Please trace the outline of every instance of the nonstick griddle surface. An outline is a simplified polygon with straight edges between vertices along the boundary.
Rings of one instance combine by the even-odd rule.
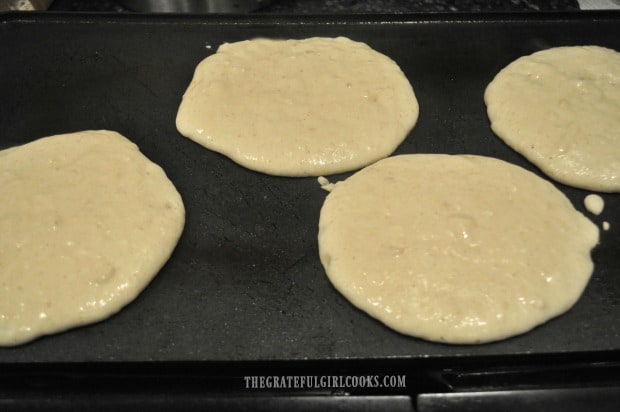
[[[594,222],[610,221],[611,229],[601,233],[601,244],[594,252],[595,272],[580,302],[568,313],[524,335],[496,343],[477,346],[454,346],[430,343],[394,332],[350,305],[329,283],[317,256],[318,215],[326,194],[314,178],[281,178],[251,172],[179,135],[175,127],[176,111],[196,65],[223,43],[258,37],[299,38],[314,36],[345,36],[364,42],[395,60],[413,84],[421,107],[418,124],[396,153],[469,153],[499,157],[536,172],[535,168],[497,139],[490,129],[483,100],[484,89],[498,71],[517,57],[554,46],[595,44],[620,50],[620,14],[614,13],[573,14],[298,17],[254,16],[211,17],[116,15],[4,14],[0,26],[0,149],[46,136],[89,129],[113,129],[133,140],[147,156],[163,167],[180,192],[187,208],[186,228],[174,255],[153,282],[133,303],[107,321],[40,339],[20,347],[0,349],[0,362],[189,361],[315,360],[450,357],[619,351],[620,347],[620,195],[603,195],[607,209]],[[588,192],[555,184],[584,212],[583,199]],[[334,181],[347,175],[331,176]]]

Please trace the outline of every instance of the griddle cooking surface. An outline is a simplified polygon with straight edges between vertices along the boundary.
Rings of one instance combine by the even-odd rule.
[[[607,208],[594,222],[611,221],[611,230],[601,233],[601,244],[594,252],[596,269],[584,296],[570,312],[527,334],[503,341],[479,346],[453,346],[431,343],[395,333],[350,305],[329,283],[317,256],[318,212],[326,195],[314,178],[280,178],[251,172],[179,135],[175,127],[176,110],[198,62],[215,51],[221,43],[257,37],[303,38],[313,36],[345,36],[364,42],[395,60],[413,84],[421,107],[418,124],[396,153],[467,153],[495,156],[536,171],[534,167],[496,138],[490,129],[483,100],[484,89],[498,71],[515,58],[552,46],[595,44],[620,50],[620,13],[559,15],[468,15],[321,17],[234,16],[230,17],[109,15],[4,14],[0,28],[0,148],[5,148],[44,136],[88,129],[114,129],[136,142],[145,154],[163,167],[184,198],[187,211],[186,229],[171,260],[138,299],[107,321],[37,340],[21,347],[0,349],[0,362],[103,361],[229,361],[373,358],[409,358],[589,352],[620,349],[620,246],[619,195],[603,195]],[[555,184],[584,212],[583,199],[588,192]]]

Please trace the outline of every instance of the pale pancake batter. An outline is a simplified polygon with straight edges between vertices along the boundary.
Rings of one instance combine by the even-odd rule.
[[[216,54],[209,56],[198,65],[178,111],[176,122],[179,132],[209,149],[223,154],[244,167],[272,175],[297,176],[318,176],[353,170],[390,155],[406,137],[417,121],[418,104],[411,85],[396,63],[363,43],[339,37],[296,40],[256,39],[221,45]]]
[[[181,197],[162,169],[140,153],[136,145],[117,133],[108,131],[86,131],[43,138],[24,145],[0,151],[0,186],[2,190],[0,208],[0,346],[17,345],[45,335],[101,320],[116,312],[136,297],[157,273],[171,255],[184,226],[184,208]]]
[[[484,93],[492,130],[510,146],[523,155],[550,177],[565,184],[581,188],[606,192],[620,192],[620,53],[613,50],[595,46],[552,48],[519,58],[500,71]]]
[[[331,192],[335,184],[335,183],[330,182],[328,179],[323,176],[319,176],[317,180],[319,184],[320,184],[322,189],[328,192]]]
[[[602,197],[598,195],[594,194],[588,194],[584,199],[584,205],[589,212],[596,215],[600,215],[603,211],[604,207],[604,201]]]
[[[580,297],[593,271],[590,251],[598,242],[598,228],[574,208],[568,199],[549,182],[524,169],[497,159],[479,156],[418,154],[395,156],[380,161],[337,183],[326,199],[321,211],[318,236],[320,257],[331,283],[354,305],[401,333],[439,342],[469,344],[498,340],[522,333],[568,310]]]

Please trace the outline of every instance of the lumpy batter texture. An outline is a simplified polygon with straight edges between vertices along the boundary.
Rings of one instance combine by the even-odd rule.
[[[47,137],[24,145],[0,151],[0,235],[0,345],[17,345],[45,335],[101,320],[116,312],[136,297],[158,272],[170,256],[181,234],[184,224],[184,207],[181,197],[162,169],[140,153],[136,145],[117,133],[108,131],[86,131]]]
[[[485,98],[488,113],[493,131],[510,146],[523,155],[550,177],[562,183],[580,188],[606,192],[620,192],[620,52],[597,46],[576,46],[552,48],[519,58],[500,71],[486,89]]]
[[[320,176],[357,169],[391,154],[406,137],[417,121],[418,105],[412,86],[394,61],[363,43],[340,37],[293,40],[257,39],[225,44],[198,65],[178,111],[176,122],[179,132],[209,149],[223,154],[244,167],[271,175],[296,176]]]
[[[320,259],[331,282],[352,304],[401,333],[439,342],[470,344],[493,341],[523,333],[570,309],[581,295],[593,271],[590,251],[598,242],[598,228],[574,208],[568,199],[551,184],[526,170],[497,159],[479,156],[418,154],[391,157],[380,161],[335,184],[321,210],[318,235]]]

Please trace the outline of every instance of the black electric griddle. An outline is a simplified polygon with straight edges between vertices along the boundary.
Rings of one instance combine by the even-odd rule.
[[[568,313],[524,335],[494,343],[475,346],[437,344],[398,334],[353,307],[331,286],[318,259],[317,238],[319,212],[326,194],[314,178],[279,178],[249,171],[181,136],[175,129],[176,111],[196,65],[223,43],[258,37],[301,38],[316,36],[344,36],[366,43],[395,60],[413,84],[421,109],[417,126],[395,153],[468,153],[498,157],[540,174],[537,169],[495,137],[490,128],[483,100],[484,89],[500,69],[518,57],[554,46],[594,44],[620,50],[620,12],[584,12],[555,14],[453,14],[350,16],[215,16],[6,13],[0,16],[0,149],[50,135],[90,129],[114,129],[134,141],[149,158],[162,166],[181,194],[188,214],[185,229],[174,255],[147,289],[131,304],[106,321],[46,337],[16,348],[0,348],[0,394],[16,390],[24,399],[61,382],[80,391],[86,381],[124,386],[123,376],[171,392],[167,379],[190,380],[185,392],[207,390],[198,383],[205,379],[219,390],[245,391],[242,374],[406,373],[408,388],[370,391],[410,396],[426,392],[453,392],[460,388],[520,388],[586,385],[608,388],[620,375],[620,195],[602,194],[607,207],[599,217],[586,213],[582,203],[587,192],[555,183],[576,206],[600,226],[604,220],[612,224],[593,253],[596,268],[584,295]],[[356,393],[353,388],[321,388],[320,393]],[[350,174],[329,176],[333,182]],[[34,375],[39,386],[27,386]],[[419,406],[430,398],[419,397]]]

